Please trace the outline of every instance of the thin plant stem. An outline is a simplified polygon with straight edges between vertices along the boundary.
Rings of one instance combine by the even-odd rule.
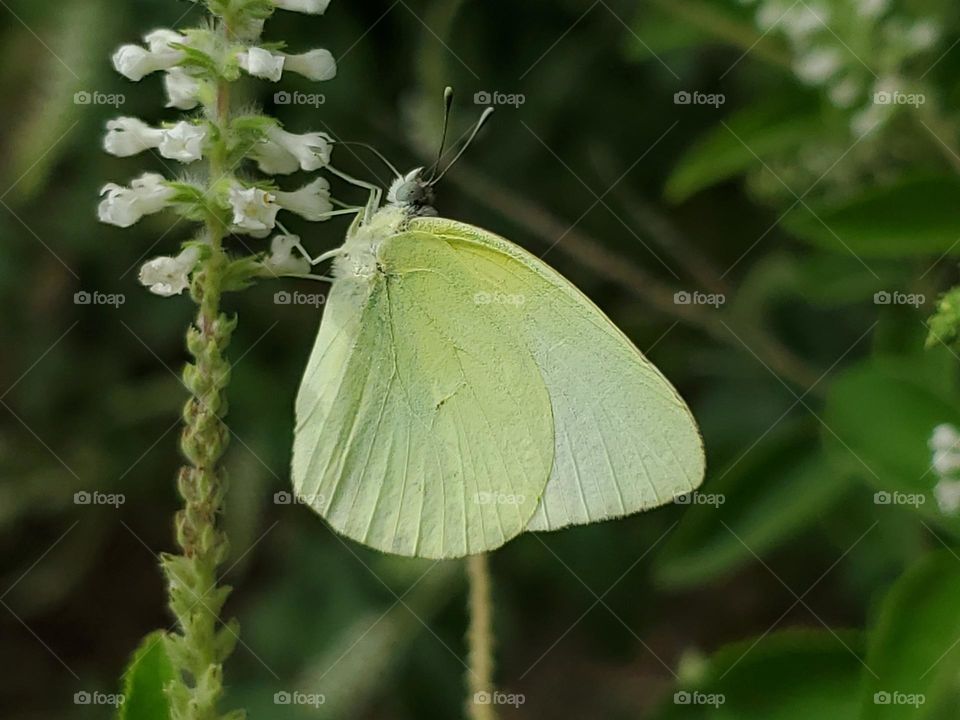
[[[469,556],[466,561],[469,589],[469,600],[468,609],[470,618],[467,636],[468,648],[468,667],[467,680],[468,692],[466,713],[469,720],[496,720],[497,716],[494,701],[494,650],[493,607],[488,553]]]

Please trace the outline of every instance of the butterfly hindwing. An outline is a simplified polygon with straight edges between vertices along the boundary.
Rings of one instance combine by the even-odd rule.
[[[512,329],[535,358],[551,398],[555,430],[555,460],[542,503],[527,528],[531,530],[551,530],[618,517],[661,505],[700,486],[704,472],[704,452],[698,428],[687,406],[665,378],[587,297],[549,266],[507,240],[471,226],[442,218],[423,218],[412,221],[411,228],[445,239],[473,275],[473,291],[501,318],[500,327]]]
[[[385,240],[378,253],[384,271],[371,279],[341,278],[331,288],[320,331],[298,398],[293,471],[294,490],[342,534],[388,553],[431,558],[448,558],[492,550],[523,531],[537,509],[553,464],[554,438],[551,402],[535,360],[521,341],[502,331],[487,307],[477,305],[460,257],[446,242],[426,233],[407,232]]]

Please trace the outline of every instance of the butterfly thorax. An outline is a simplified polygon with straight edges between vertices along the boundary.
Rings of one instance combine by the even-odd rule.
[[[391,203],[380,208],[369,218],[355,224],[348,233],[346,241],[341,249],[341,253],[335,260],[333,266],[333,274],[335,278],[370,279],[383,270],[379,267],[378,253],[381,243],[402,231],[412,217],[403,206]]]
[[[387,203],[368,216],[363,214],[349,231],[340,255],[334,262],[333,273],[335,278],[369,279],[382,270],[378,263],[378,249],[386,239],[403,231],[409,221],[417,217],[436,216],[436,212],[432,206],[434,195],[433,187],[423,176],[423,168],[417,168],[407,174],[396,179],[387,192]]]

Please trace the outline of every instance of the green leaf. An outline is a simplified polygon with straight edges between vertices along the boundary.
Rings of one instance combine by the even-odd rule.
[[[960,202],[960,179],[952,177],[927,177],[908,179],[887,187],[869,189],[854,197],[838,203],[826,203],[809,207],[799,206],[784,219],[783,226],[797,237],[824,248],[867,258],[924,256],[946,253],[960,253],[960,214],[956,209]]]
[[[708,478],[699,496],[706,501],[713,494],[724,501],[718,505],[709,503],[692,505],[657,557],[654,571],[657,581],[669,586],[686,586],[705,582],[744,564],[755,561],[754,553],[762,555],[786,542],[820,519],[843,495],[850,486],[849,477],[833,468],[823,456],[798,446],[795,432],[782,431],[737,460],[714,481]]]
[[[828,718],[832,720],[854,720],[858,718],[861,666],[859,637],[851,634],[803,631],[785,631],[771,634],[758,640],[748,640],[727,646],[716,653],[703,669],[681,687],[656,717],[660,720],[807,720],[813,718]],[[717,701],[715,705],[705,704],[711,696]]]
[[[872,673],[867,673],[862,702],[862,720],[919,720],[936,717],[956,717],[940,712],[956,707],[960,699],[960,686],[956,680],[960,675],[960,617],[957,601],[960,596],[960,562],[953,553],[942,552],[931,555],[899,579],[882,603],[875,626],[869,634],[866,663]]]
[[[707,187],[762,166],[760,159],[794,149],[803,141],[809,138],[811,126],[818,125],[817,104],[805,93],[795,93],[789,98],[778,98],[765,104],[754,105],[735,114],[717,126],[701,139],[684,155],[668,180],[665,193],[668,200],[679,203]]]
[[[934,427],[942,423],[950,423],[960,426],[960,411],[954,397],[933,385],[918,373],[916,359],[906,358],[878,357],[867,361],[842,374],[831,386],[823,416],[824,424],[823,437],[828,453],[837,466],[861,476],[877,490],[874,500],[881,510],[907,508],[960,533],[960,519],[941,515],[932,492],[938,478],[931,468],[931,453],[927,444]]]
[[[124,674],[123,693],[125,700],[118,708],[117,720],[170,720],[170,706],[163,688],[175,680],[175,673],[166,651],[164,631],[156,631],[146,636],[134,653]]]

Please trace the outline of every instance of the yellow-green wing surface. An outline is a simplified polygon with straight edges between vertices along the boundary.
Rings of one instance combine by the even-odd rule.
[[[554,439],[550,398],[533,355],[520,340],[502,332],[495,317],[476,304],[460,256],[445,242],[426,233],[406,232],[383,241],[378,255],[382,271],[369,278],[343,277],[333,284],[313,352],[299,393],[292,469],[295,492],[342,534],[380,550],[408,556],[450,558],[492,550],[523,531],[535,513],[552,468]]]
[[[553,469],[541,504],[528,526],[529,530],[550,530],[617,517],[658,506],[698,487],[703,479],[705,461],[701,437],[691,412],[669,382],[586,296],[549,266],[509,241],[469,225],[439,218],[426,218],[414,220],[410,228],[444,239],[474,276],[474,298],[499,316],[504,337],[511,328],[534,355],[550,395],[555,428],[555,455]]]

